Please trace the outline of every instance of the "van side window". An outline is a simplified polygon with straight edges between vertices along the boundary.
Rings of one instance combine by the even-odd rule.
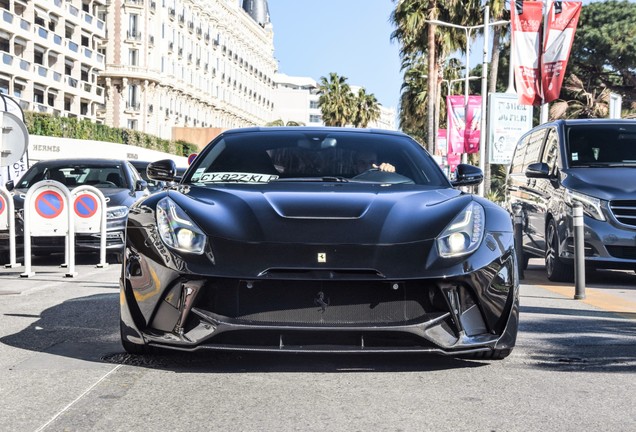
[[[541,161],[545,163],[549,166],[551,174],[554,174],[558,165],[558,151],[559,147],[558,136],[556,129],[550,128],[547,135],[546,143]]]

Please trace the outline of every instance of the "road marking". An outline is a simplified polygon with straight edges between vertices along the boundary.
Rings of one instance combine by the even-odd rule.
[[[631,301],[621,297],[605,293],[601,290],[593,288],[585,288],[586,299],[578,300],[589,305],[599,308],[603,310],[615,313],[625,318],[632,319],[636,319],[636,302]],[[539,287],[566,297],[574,299],[575,287],[571,286],[562,286],[535,284]]]
[[[74,400],[56,414],[47,422],[36,430],[35,432],[41,432],[52,423],[61,415],[68,410],[75,404],[92,390],[109,376],[123,366],[121,363],[112,369],[96,382],[87,389],[80,395]]]

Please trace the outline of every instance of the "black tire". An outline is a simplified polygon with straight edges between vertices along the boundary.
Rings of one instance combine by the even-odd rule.
[[[120,319],[120,334],[121,342],[122,346],[127,353],[135,355],[139,355],[146,354],[150,352],[150,347],[144,344],[136,344],[129,341],[125,339],[123,330],[125,325]]]
[[[546,273],[549,280],[556,282],[573,282],[574,278],[574,270],[573,265],[560,259],[559,254],[559,241],[556,223],[553,219],[550,221],[546,230],[546,242],[545,263]]]

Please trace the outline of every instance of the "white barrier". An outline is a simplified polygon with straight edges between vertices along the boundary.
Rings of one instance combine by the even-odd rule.
[[[107,223],[107,200],[99,189],[93,186],[87,185],[82,185],[75,188],[71,191],[73,206],[74,234],[88,234],[100,232],[100,262],[97,267],[104,268],[108,266],[106,259],[106,241],[107,237],[106,233]],[[69,258],[67,256],[67,263]]]
[[[31,237],[46,236],[65,236],[65,242],[68,271],[64,277],[75,277],[75,246],[73,213],[69,205],[73,201],[69,189],[62,183],[52,180],[43,180],[33,185],[26,193],[24,204],[24,249],[25,271],[20,277],[31,277],[35,275],[31,267]]]
[[[13,196],[8,190],[1,186],[0,187],[0,231],[8,230],[9,238],[9,249],[10,263],[5,264],[5,268],[12,268],[21,266],[21,264],[16,262],[15,217],[15,210]]]

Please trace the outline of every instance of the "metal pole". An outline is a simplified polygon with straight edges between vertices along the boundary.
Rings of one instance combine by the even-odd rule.
[[[464,28],[466,37],[466,49],[465,70],[464,85],[465,83],[464,94],[464,153],[462,153],[462,163],[467,163],[468,157],[466,151],[466,131],[468,127],[467,120],[468,120],[469,88],[469,67],[470,45],[469,41],[470,33],[470,28]]]
[[[514,210],[514,239],[515,249],[517,257],[519,278],[524,280],[524,270],[521,264],[523,260],[523,250],[522,241],[523,231],[522,233],[523,225],[523,220],[521,211],[520,207]]]
[[[573,208],[574,241],[575,245],[574,257],[575,263],[575,292],[574,299],[585,299],[585,287],[586,283],[585,278],[585,260],[584,237],[584,232],[583,211],[582,206],[579,202],[575,202]]]
[[[550,9],[552,4],[552,0],[544,0],[544,7],[543,34],[542,41],[541,45],[539,49],[540,58],[539,59],[540,75],[539,79],[541,79],[542,72],[541,70],[543,65],[542,64],[541,59],[544,48],[547,41],[548,31],[547,33]],[[547,123],[549,120],[549,104],[544,102],[541,106],[540,119],[540,124]],[[543,88],[542,91],[542,95],[543,101],[545,100],[545,96],[543,94]]]
[[[479,166],[486,178],[486,165],[488,136],[487,131],[487,117],[486,113],[487,107],[487,80],[489,45],[489,6],[485,6],[484,15],[484,33],[483,56],[482,71],[481,94],[482,98],[481,105],[480,134]],[[478,187],[478,194],[483,197],[485,194],[485,180],[480,183]]]

